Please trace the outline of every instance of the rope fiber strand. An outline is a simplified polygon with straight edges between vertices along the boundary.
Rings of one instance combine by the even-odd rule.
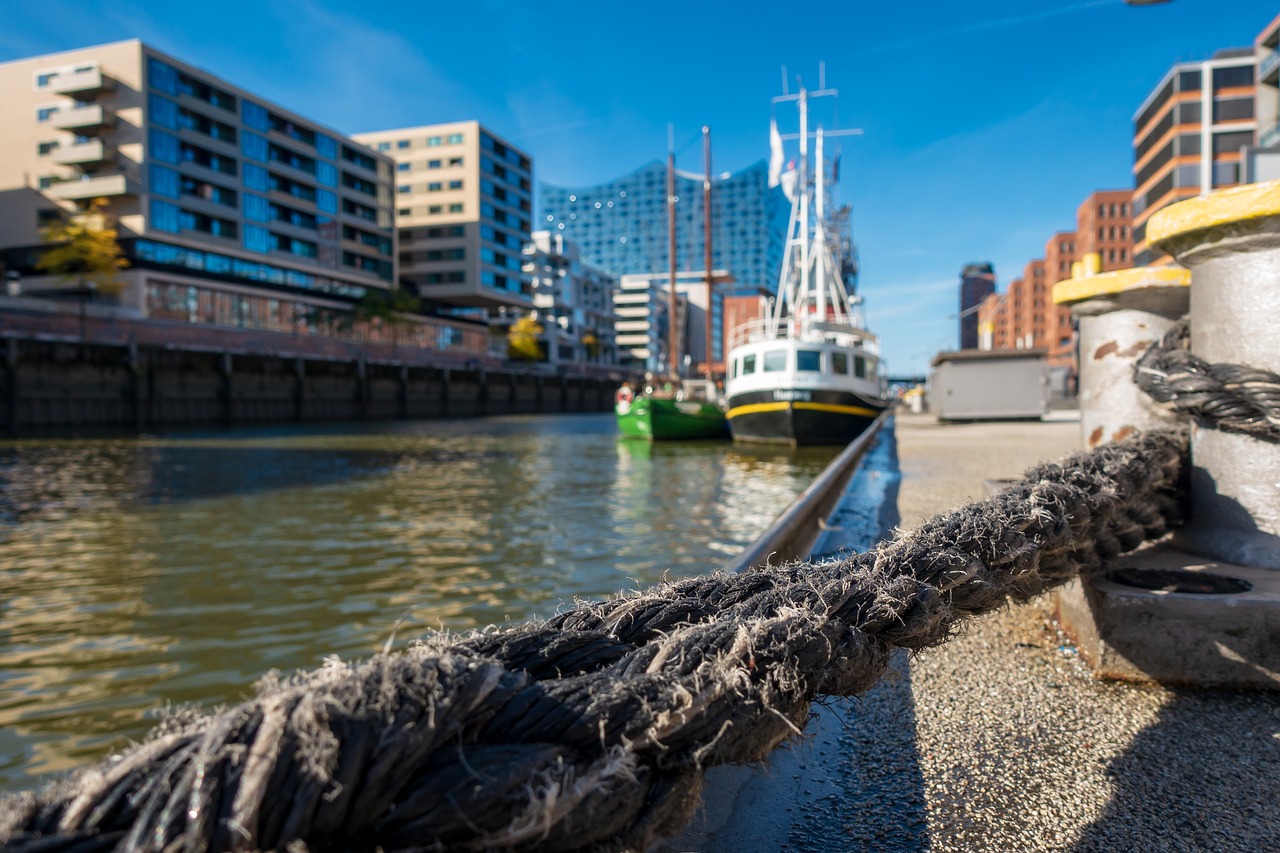
[[[1270,442],[1280,441],[1280,373],[1228,363],[1212,364],[1191,353],[1189,347],[1190,332],[1188,318],[1183,318],[1159,341],[1151,345],[1135,364],[1134,382],[1154,400],[1172,410],[1223,430],[1248,434]]]
[[[788,565],[737,575],[713,574],[574,608],[546,621],[456,639],[435,635],[407,650],[351,665],[332,660],[315,673],[263,682],[254,700],[210,714],[183,712],[165,721],[142,743],[37,792],[0,799],[0,845],[11,851],[186,850],[472,850],[640,851],[656,838],[682,829],[697,806],[704,771],[713,765],[764,760],[776,745],[801,733],[816,695],[860,695],[882,677],[894,649],[920,650],[943,643],[964,619],[1030,598],[1083,572],[1099,572],[1110,558],[1166,533],[1183,519],[1178,497],[1186,445],[1184,433],[1154,432],[1032,469],[1024,480],[991,498],[946,513],[865,553],[837,561]]]

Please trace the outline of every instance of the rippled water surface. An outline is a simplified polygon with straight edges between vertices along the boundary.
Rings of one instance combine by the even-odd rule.
[[[703,573],[727,561],[757,536],[834,455],[834,449],[793,450],[714,443],[651,444],[617,438],[611,414],[244,430],[153,437],[0,442],[0,790],[30,788],[39,774],[68,769],[142,736],[155,722],[154,709],[177,704],[214,705],[242,700],[266,672],[314,668],[329,654],[356,659],[439,628],[454,630],[548,615],[575,597],[597,598],[673,576]]]

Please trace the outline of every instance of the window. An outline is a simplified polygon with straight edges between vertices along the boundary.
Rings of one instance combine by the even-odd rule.
[[[244,193],[243,200],[243,206],[245,217],[253,221],[264,222],[270,221],[271,216],[271,206],[267,198],[251,193]]]
[[[335,140],[323,134],[316,134],[315,143],[315,147],[318,153],[322,156],[331,159],[335,159],[337,155],[337,144]]]
[[[1201,74],[1199,70],[1193,70],[1180,72],[1178,80],[1178,90],[1183,92],[1194,91],[1200,91],[1201,87]]]
[[[855,355],[854,360],[854,373],[857,378],[866,378],[866,360],[864,356],[859,355]]]
[[[787,358],[787,354],[785,350],[775,350],[764,353],[762,367],[764,372],[778,372],[786,369]]]
[[[152,199],[150,203],[150,220],[148,224],[153,229],[175,233],[180,232],[180,209],[175,205],[160,200]]]
[[[1248,87],[1254,84],[1254,66],[1250,64],[1233,67],[1213,69],[1212,76],[1213,86],[1215,90],[1226,88]]]
[[[175,165],[182,162],[182,153],[179,141],[175,136],[156,129],[151,129],[148,134],[148,155],[150,159]]]
[[[450,190],[459,190],[463,188],[463,181],[459,180],[453,180],[455,181],[450,181],[448,186]]]
[[[391,142],[380,142],[376,144],[376,150],[383,152],[389,151],[391,147]]]
[[[428,207],[428,215],[441,214],[443,209],[441,205],[432,205]]]
[[[36,78],[36,88],[46,88],[53,79],[58,76],[58,72],[50,72],[48,73],[38,74]]]
[[[405,139],[397,141],[397,149],[408,149],[410,146],[410,140]]]
[[[48,107],[38,108],[36,113],[37,121],[42,123],[50,120],[52,116],[58,112],[60,108],[56,107]]]
[[[459,144],[463,142],[463,134],[450,134],[447,140],[449,144]]]
[[[427,169],[437,169],[441,167],[442,161],[438,159],[428,160]]]
[[[742,360],[742,372],[744,375],[754,373],[756,369],[756,356],[754,353],[745,355]]]
[[[1254,100],[1251,96],[1243,98],[1221,99],[1215,101],[1213,105],[1213,122],[1219,122],[1250,119],[1254,118]]]
[[[246,225],[243,234],[243,244],[246,249],[258,252],[269,252],[271,245],[271,235],[267,229],[257,225]]]
[[[838,351],[831,354],[832,368],[832,372],[841,375],[847,375],[849,366],[847,353]]]
[[[158,94],[152,93],[148,97],[148,105],[151,122],[172,130],[179,130],[179,108],[175,102]]]
[[[404,172],[410,172],[411,164],[406,162],[402,162],[397,164],[397,171]]]
[[[148,57],[148,74],[150,86],[155,89],[175,96],[179,93],[178,72],[174,67],[153,57]]]
[[[397,216],[409,216],[412,212],[412,208],[401,208],[397,210]]]
[[[150,189],[153,194],[173,199],[179,198],[181,191],[181,183],[178,171],[152,162],[149,166]]]
[[[265,133],[269,130],[271,125],[268,111],[260,105],[245,99],[242,104],[242,117],[246,125],[255,130]]]
[[[267,169],[255,164],[245,162],[243,169],[243,182],[245,186],[265,193],[270,188],[269,175]]]
[[[407,194],[411,192],[411,185],[397,185],[396,192],[403,194]]]
[[[268,162],[269,158],[269,146],[266,138],[256,133],[248,132],[244,132],[242,139],[242,151],[245,156],[263,162]]]
[[[1253,140],[1253,135],[1251,131],[1239,131],[1226,133],[1216,133],[1213,137],[1213,154],[1217,154],[1238,152],[1240,148],[1251,144]]]
[[[442,190],[442,182],[431,182],[427,184],[427,192],[437,192]]]
[[[338,182],[338,172],[337,167],[329,163],[323,162],[317,162],[315,173],[319,182],[325,186],[332,187],[336,187]]]
[[[59,141],[53,141],[39,142],[37,146],[37,152],[39,156],[44,156],[49,154],[59,147]]]
[[[817,350],[797,350],[797,371],[819,372],[821,369],[821,351]]]
[[[453,203],[455,204],[450,204],[448,209],[450,213],[462,213],[464,209],[463,203]]]
[[[463,157],[454,157],[449,159],[449,168],[459,168],[463,166]]]
[[[55,181],[54,177],[50,176],[40,176],[37,183],[39,189],[49,189],[54,185]]]
[[[428,147],[434,147],[442,145],[442,137],[438,136],[427,137],[426,143]]]

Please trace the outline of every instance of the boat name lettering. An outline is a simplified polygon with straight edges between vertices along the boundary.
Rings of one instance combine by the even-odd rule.
[[[776,389],[773,393],[774,399],[778,401],[810,401],[812,398],[811,392],[806,390]]]

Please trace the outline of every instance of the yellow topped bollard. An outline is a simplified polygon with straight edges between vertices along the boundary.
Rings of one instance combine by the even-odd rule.
[[[1191,269],[1195,283],[1190,300],[1191,352],[1211,364],[1233,364],[1269,371],[1280,369],[1280,181],[1232,188],[1170,206],[1154,214],[1147,225],[1147,240]],[[1207,426],[1195,429],[1192,437],[1191,521],[1178,539],[1181,546],[1205,556],[1242,565],[1280,569],[1280,443]]]
[[[1144,267],[1101,273],[1098,255],[1092,253],[1073,265],[1074,278],[1057,283],[1052,290],[1053,302],[1070,307],[1079,324],[1079,397],[1083,443],[1091,449],[1104,442],[1124,439],[1136,431],[1173,424],[1174,416],[1151,401],[1133,383],[1134,364],[1151,344],[1160,339],[1187,311],[1191,273],[1179,267]]]

